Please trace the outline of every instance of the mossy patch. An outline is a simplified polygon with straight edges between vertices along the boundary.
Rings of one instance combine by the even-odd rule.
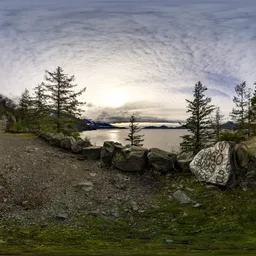
[[[240,255],[254,255],[256,248],[256,190],[243,191],[238,188],[225,190],[215,189],[208,189],[195,182],[192,177],[178,175],[162,181],[163,185],[161,191],[155,194],[159,207],[150,206],[143,212],[124,212],[120,207],[120,219],[107,219],[91,215],[86,215],[78,217],[66,222],[51,221],[44,224],[23,227],[20,223],[12,222],[4,223],[0,229],[0,252],[36,252],[77,253],[102,253],[112,255],[122,255],[122,252],[131,255],[229,255],[235,251]],[[203,207],[195,208],[190,205],[182,205],[169,197],[178,188],[185,190],[192,199],[201,203]]]
[[[8,133],[4,133],[3,132],[2,137],[7,137],[8,139],[11,138],[26,139],[33,139],[37,138],[37,136],[33,134],[29,133],[22,133],[18,134]]]

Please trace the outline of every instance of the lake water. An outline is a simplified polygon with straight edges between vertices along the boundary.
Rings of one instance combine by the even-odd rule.
[[[184,129],[146,129],[137,134],[144,134],[144,139],[143,146],[148,149],[154,147],[162,149],[168,151],[179,151],[179,145],[182,141],[181,136],[188,134],[188,131]],[[86,131],[82,133],[82,138],[87,137],[91,140],[92,144],[98,146],[102,146],[105,141],[113,141],[122,143],[124,145],[128,144],[128,141],[125,141],[125,139],[128,135],[130,129],[99,129],[101,130]]]

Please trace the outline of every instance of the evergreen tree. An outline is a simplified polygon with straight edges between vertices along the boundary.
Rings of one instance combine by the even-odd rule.
[[[78,108],[85,103],[79,101],[77,98],[79,96],[84,92],[85,92],[86,88],[84,88],[76,93],[73,89],[78,85],[72,83],[75,79],[74,75],[70,76],[64,73],[63,69],[61,67],[57,67],[55,71],[51,72],[46,70],[45,79],[48,83],[45,86],[47,90],[48,107],[52,114],[56,115],[56,119],[55,117],[54,120],[58,133],[65,129],[65,122],[70,124],[76,122],[76,118],[80,116],[82,112],[82,108]]]
[[[29,92],[26,88],[25,90],[21,95],[21,97],[19,101],[19,117],[21,118],[21,122],[22,124],[25,128],[29,128],[31,124],[31,119],[32,115],[31,111],[32,105],[32,100]]]
[[[142,130],[141,129],[141,128],[137,126],[139,125],[135,123],[135,118],[133,114],[130,119],[130,131],[127,138],[124,140],[130,141],[131,146],[143,146],[142,142],[145,140],[141,138],[145,135],[135,135]]]
[[[210,119],[210,115],[214,110],[214,106],[210,104],[211,98],[205,96],[204,92],[208,89],[199,81],[194,88],[194,97],[193,101],[185,99],[188,104],[187,109],[187,113],[190,113],[191,115],[186,121],[186,126],[190,134],[188,135],[182,136],[183,141],[180,146],[182,152],[193,152],[193,154],[197,154],[200,150],[209,145],[212,140],[212,133],[210,130],[211,126]]]
[[[235,104],[235,108],[233,108],[231,113],[230,115],[234,121],[238,124],[238,129],[240,130],[244,130],[246,125],[246,121],[248,120],[248,105],[249,101],[248,99],[249,97],[246,83],[245,81],[240,84],[236,85],[235,89],[237,96],[234,96],[233,101]]]
[[[214,116],[210,118],[211,124],[212,130],[213,128],[215,140],[216,142],[219,141],[221,130],[221,126],[223,123],[223,121],[224,115],[221,114],[220,109],[218,106],[215,111],[215,115]]]
[[[247,102],[247,122],[248,120],[247,127],[247,133],[248,137],[250,137],[252,133],[252,127],[253,117],[253,113],[252,98],[253,98],[252,95],[251,89],[250,87],[247,91],[247,96],[246,94]]]
[[[35,121],[37,129],[40,130],[42,125],[42,123],[44,123],[48,121],[47,119],[47,115],[49,115],[49,113],[47,109],[47,102],[46,100],[47,98],[45,85],[42,81],[42,83],[35,87],[34,90],[34,96],[32,101],[33,105],[34,115],[36,119]]]

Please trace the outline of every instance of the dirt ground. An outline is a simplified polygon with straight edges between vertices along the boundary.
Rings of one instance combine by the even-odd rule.
[[[47,143],[32,135],[26,134],[20,135],[6,134],[2,132],[0,136],[0,215],[3,222],[9,217],[19,219],[24,223],[35,223],[55,218],[65,218],[70,219],[74,216],[86,213],[90,213],[108,218],[118,218],[120,210],[125,211],[139,211],[143,212],[147,207],[158,207],[154,201],[154,195],[160,188],[162,184],[150,174],[140,174],[122,173],[111,168],[107,169],[98,167],[98,161],[79,160],[78,156],[48,145]],[[85,186],[81,185],[82,182]]]

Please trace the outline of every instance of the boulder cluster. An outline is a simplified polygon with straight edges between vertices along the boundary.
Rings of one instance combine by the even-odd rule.
[[[156,148],[149,149],[133,146],[124,146],[119,143],[111,141],[104,142],[103,146],[92,146],[88,140],[76,139],[71,136],[65,136],[61,134],[39,133],[38,136],[49,142],[50,145],[56,146],[73,152],[80,155],[84,159],[95,160],[99,161],[99,167],[113,167],[121,171],[128,172],[141,172],[149,170],[154,170],[163,174],[178,172],[192,172],[200,182],[207,184],[211,184],[228,187],[232,187],[245,180],[245,178],[250,179],[256,175],[254,170],[256,161],[253,156],[248,153],[241,145],[223,141],[217,143],[213,146],[202,150],[196,155],[188,154],[175,154]]]

